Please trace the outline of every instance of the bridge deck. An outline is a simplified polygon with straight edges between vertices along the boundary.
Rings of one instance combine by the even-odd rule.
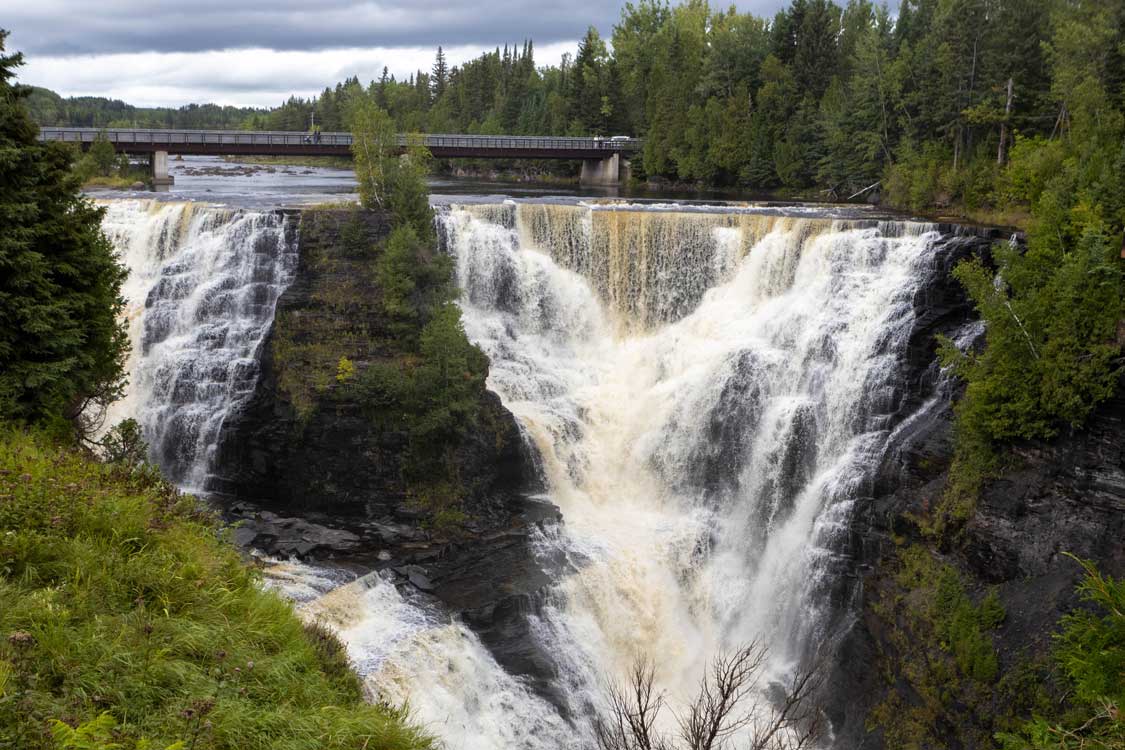
[[[43,127],[40,131],[40,140],[71,142],[87,148],[102,132],[118,151],[130,153],[166,152],[170,154],[337,156],[349,156],[352,139],[350,133],[321,133],[318,141],[307,133],[280,131],[227,131],[148,129],[114,129]],[[434,156],[440,158],[474,158],[603,159],[617,154],[628,155],[640,149],[641,141],[637,139],[613,139],[525,136],[502,136],[433,134],[423,136],[424,143]],[[399,146],[405,148],[407,135],[398,135]]]

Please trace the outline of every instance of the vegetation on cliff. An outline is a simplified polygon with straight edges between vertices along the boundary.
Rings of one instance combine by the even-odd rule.
[[[1122,715],[1125,698],[1125,581],[1100,574],[1093,564],[1087,561],[1079,561],[1086,573],[1079,590],[1088,606],[1065,616],[1055,640],[1053,657],[1062,682],[1069,696],[1067,710],[1058,718],[1053,711],[1041,712],[1017,732],[1002,734],[999,739],[1004,750],[1080,750],[1085,748],[1110,750],[1125,747],[1125,719]]]
[[[365,704],[361,685],[336,638],[316,625],[302,624],[287,601],[264,589],[256,573],[243,562],[212,515],[159,478],[154,469],[126,462],[104,464],[33,432],[4,428],[0,434],[0,694],[0,747],[22,750],[63,747],[231,749],[426,748],[430,742],[395,709]],[[73,728],[81,728],[89,743],[80,745]]]
[[[399,357],[374,364],[359,374],[354,387],[365,409],[384,426],[405,431],[409,440],[401,468],[413,502],[429,512],[436,525],[450,528],[464,518],[460,503],[464,492],[453,455],[465,431],[476,424],[488,368],[486,355],[468,341],[463,329],[448,257],[435,253],[434,217],[429,206],[425,180],[431,157],[419,139],[409,139],[406,151],[400,156],[395,152],[395,122],[372,97],[360,96],[354,101],[351,122],[357,176],[362,201],[366,208],[388,210],[392,229],[382,244],[375,272],[382,296],[382,303]]]
[[[363,209],[304,211],[301,229],[301,300],[292,308],[282,301],[272,336],[272,366],[283,396],[296,410],[302,434],[319,415],[331,411],[361,412],[363,425],[348,422],[355,448],[380,457],[378,498],[369,501],[421,514],[434,526],[450,533],[469,517],[464,502],[472,492],[473,477],[465,476],[466,442],[502,443],[501,427],[493,424],[495,408],[485,408],[488,359],[468,340],[462,328],[450,258],[437,251],[434,220],[424,183],[430,155],[416,142],[400,155],[392,120],[372,99],[357,102],[352,112],[353,148]],[[364,492],[343,478],[332,478],[324,494],[350,504]],[[303,435],[287,438],[292,449],[303,450]]]
[[[885,187],[891,199],[918,209],[955,199],[970,205],[1021,206],[1028,210],[1025,248],[1006,244],[994,247],[990,257],[965,261],[954,271],[987,327],[982,349],[962,352],[949,340],[941,341],[941,357],[966,384],[956,408],[954,456],[943,496],[916,519],[921,534],[903,549],[898,578],[875,601],[896,652],[883,655],[898,684],[871,718],[892,745],[926,747],[953,740],[974,746],[993,746],[992,732],[1003,732],[1005,747],[1120,747],[1120,723],[1102,721],[1121,704],[1114,691],[1082,695],[1074,686],[1101,673],[1100,658],[1122,659],[1120,639],[1107,638],[1102,658],[1090,642],[1081,658],[1061,647],[1062,675],[1052,677],[1051,661],[1045,653],[1009,654],[1000,669],[980,670],[980,662],[965,663],[931,611],[901,605],[934,590],[934,576],[906,575],[921,569],[946,570],[959,577],[982,489],[1015,467],[1012,445],[1051,439],[1082,428],[1098,406],[1117,393],[1121,381],[1125,324],[1125,87],[1125,21],[1120,4],[1085,0],[1065,3],[1004,3],[975,30],[984,80],[991,76],[993,61],[1022,62],[1024,70],[999,75],[1026,93],[998,115],[996,94],[1007,98],[1008,86],[980,90],[978,104],[963,107],[946,134],[953,151],[943,147],[941,138],[908,147],[887,170]],[[974,4],[937,3],[931,12],[899,19],[896,28],[924,17],[940,23],[962,23],[974,16]],[[1038,39],[1037,50],[1012,37],[1014,26],[993,38],[988,25],[1006,16],[1023,19]],[[993,647],[986,627],[978,644],[985,656]],[[978,150],[991,131],[992,162]],[[969,598],[984,607],[986,593],[968,587]],[[1086,614],[1065,617],[1064,635]],[[1090,570],[1082,589],[1089,592],[1099,578]],[[933,80],[926,90],[940,96],[943,84]],[[927,3],[909,3],[904,9],[924,11]],[[913,53],[926,51],[923,36]],[[1026,716],[1039,717],[1022,727]]]

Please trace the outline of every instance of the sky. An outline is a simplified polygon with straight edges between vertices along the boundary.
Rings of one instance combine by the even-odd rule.
[[[8,51],[23,51],[27,64],[18,72],[21,83],[47,87],[65,96],[89,95],[117,98],[139,106],[177,106],[192,102],[274,107],[292,95],[308,97],[354,74],[365,82],[377,78],[385,65],[399,79],[431,67],[437,46],[441,44],[451,65],[458,64],[487,50],[533,39],[537,64],[557,64],[564,52],[573,53],[586,28],[592,24],[608,37],[621,12],[624,0],[544,0],[538,3],[507,0],[0,0],[0,25],[9,30]],[[770,16],[788,0],[739,0],[734,3],[741,11]]]

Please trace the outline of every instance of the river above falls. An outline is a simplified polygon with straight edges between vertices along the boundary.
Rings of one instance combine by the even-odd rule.
[[[335,167],[235,162],[216,156],[187,156],[168,162],[174,185],[162,191],[94,189],[88,195],[99,200],[139,199],[166,202],[200,202],[225,207],[258,210],[305,207],[318,204],[351,203],[358,200],[353,170]],[[851,219],[907,219],[905,215],[862,204],[816,203],[774,200],[761,194],[706,191],[661,191],[583,186],[575,184],[503,181],[437,176],[428,180],[433,205],[473,203],[491,204],[506,200],[520,202],[579,203],[620,205],[623,200],[634,209],[720,212],[739,211],[768,212],[794,216]]]

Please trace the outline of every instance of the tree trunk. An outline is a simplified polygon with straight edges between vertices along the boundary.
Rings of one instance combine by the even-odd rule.
[[[1007,95],[1004,119],[1001,121],[999,143],[997,159],[997,166],[1003,166],[1005,159],[1005,149],[1007,134],[1008,123],[1010,116],[1013,98],[1013,78],[1009,77],[1007,84]]]

